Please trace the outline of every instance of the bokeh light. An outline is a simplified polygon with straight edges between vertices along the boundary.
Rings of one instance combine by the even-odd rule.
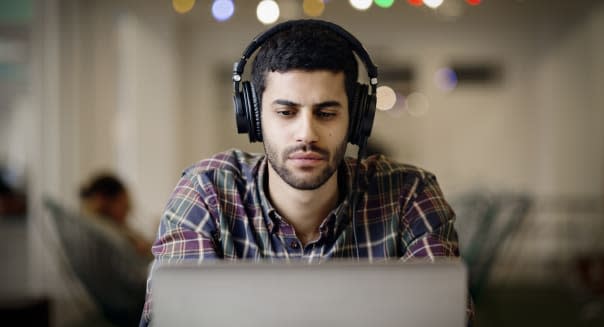
[[[428,7],[434,9],[438,8],[443,2],[443,0],[423,0],[424,4]]]
[[[448,68],[443,68],[438,70],[435,74],[434,79],[436,85],[440,90],[445,91],[452,91],[457,85],[458,81],[456,73],[452,69]]]
[[[323,0],[304,0],[303,3],[303,9],[305,14],[312,17],[316,17],[320,16],[323,12],[325,8],[325,4],[324,4]]]
[[[425,115],[428,111],[429,107],[429,101],[426,95],[422,93],[418,92],[414,92],[409,95],[406,100],[406,107],[407,111],[411,116],[418,117]]]
[[[350,3],[352,7],[358,10],[366,10],[370,8],[373,2],[373,0],[349,0]]]
[[[184,14],[190,11],[191,11],[195,4],[196,0],[172,0],[172,6],[173,8],[177,13]]]
[[[256,11],[257,17],[260,22],[266,25],[271,24],[277,21],[279,17],[280,13],[278,4],[273,0],[263,0],[259,2]]]
[[[418,7],[423,5],[423,0],[407,0],[408,4],[412,6]]]
[[[470,4],[468,5],[476,6],[480,4],[481,4],[481,0],[466,0],[466,3]]]
[[[380,7],[383,8],[389,8],[393,5],[394,1],[395,0],[374,0],[375,4]]]
[[[225,21],[232,17],[234,10],[234,4],[232,0],[214,0],[212,7],[212,13],[214,18],[218,21]]]
[[[377,88],[376,93],[376,108],[383,111],[392,109],[396,103],[397,99],[395,91],[390,87],[386,85],[382,85]]]

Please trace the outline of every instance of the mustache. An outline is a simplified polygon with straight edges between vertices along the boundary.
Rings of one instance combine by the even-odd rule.
[[[285,158],[289,157],[292,153],[301,151],[302,152],[315,152],[321,154],[322,156],[329,157],[329,151],[312,144],[300,144],[285,149],[283,153],[283,158]]]

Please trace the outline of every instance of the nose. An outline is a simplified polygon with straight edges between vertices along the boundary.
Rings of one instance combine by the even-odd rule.
[[[295,127],[296,142],[306,143],[311,144],[309,143],[314,143],[318,141],[318,135],[312,113],[305,110],[304,114],[299,114],[297,123]]]

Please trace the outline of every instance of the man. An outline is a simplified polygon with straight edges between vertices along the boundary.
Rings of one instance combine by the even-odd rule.
[[[143,257],[150,257],[149,249],[151,245],[150,241],[128,226],[127,222],[131,209],[131,202],[128,190],[122,181],[116,176],[110,173],[103,172],[95,175],[85,184],[81,186],[79,195],[82,208],[85,213],[100,220],[106,226],[125,239],[127,239],[134,249]]]
[[[317,263],[338,257],[385,259],[435,258],[441,256],[459,256],[456,232],[453,227],[455,215],[445,200],[433,175],[421,169],[393,162],[383,156],[372,156],[359,163],[354,159],[344,157],[349,140],[363,148],[366,140],[358,131],[369,125],[370,130],[375,104],[366,93],[369,89],[357,83],[358,70],[354,52],[362,59],[370,71],[373,67],[359,42],[335,24],[313,20],[300,20],[278,25],[256,39],[245,52],[234,73],[235,99],[239,131],[250,132],[250,140],[263,141],[265,154],[259,155],[233,150],[218,154],[186,169],[167,205],[161,223],[158,237],[152,249],[157,263],[190,260],[298,260]],[[251,85],[243,84],[243,95],[239,93],[239,83],[245,62],[256,48],[260,48],[253,63]],[[151,294],[149,286],[142,322],[144,326],[150,319]],[[378,79],[370,74],[373,93]]]

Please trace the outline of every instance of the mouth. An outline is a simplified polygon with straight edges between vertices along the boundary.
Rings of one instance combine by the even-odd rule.
[[[301,160],[324,160],[325,156],[321,154],[314,152],[298,152],[291,154],[288,159]]]
[[[326,156],[316,152],[296,152],[287,157],[289,160],[298,165],[306,166],[318,164],[326,160]]]

